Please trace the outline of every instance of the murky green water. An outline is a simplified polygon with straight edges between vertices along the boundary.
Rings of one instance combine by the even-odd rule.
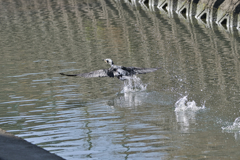
[[[12,1],[1,1],[0,8],[0,70],[1,74],[0,79],[1,90],[0,95],[0,128],[23,138],[69,160],[78,159],[194,159],[238,159],[240,155],[240,136],[238,126],[231,130],[234,120],[240,116],[240,67],[239,44],[240,40],[237,33],[231,34],[217,27],[210,29],[194,19],[190,21],[175,15],[169,16],[162,11],[149,12],[142,7],[112,0],[84,1],[69,0],[21,1]],[[147,85],[147,89],[143,91],[121,93],[124,87],[124,83],[115,78],[97,78],[89,79],[61,76],[59,72],[74,73],[81,73],[108,67],[101,59],[112,58],[116,64],[127,66],[150,67],[162,67],[163,69],[144,75],[139,75],[143,84]]]

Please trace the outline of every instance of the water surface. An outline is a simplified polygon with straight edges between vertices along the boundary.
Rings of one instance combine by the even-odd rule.
[[[240,95],[239,88],[240,83],[239,40],[238,34],[231,34],[217,27],[207,29],[204,24],[193,19],[189,21],[175,14],[170,16],[164,12],[156,9],[152,12],[139,5],[111,0],[104,0],[62,1],[52,0],[40,1],[36,0],[30,1],[2,1],[0,7],[0,46],[1,50],[0,69],[1,74],[0,79],[1,90],[0,95],[0,127],[68,160],[79,159],[211,159],[239,159],[240,139],[238,124]],[[138,75],[145,88],[138,91],[134,90],[129,92],[123,82],[115,78],[97,78],[89,79],[61,76],[59,72],[70,73],[81,73],[108,67],[101,59],[110,58],[117,64],[126,66],[149,67],[162,67],[162,69],[145,75]]]

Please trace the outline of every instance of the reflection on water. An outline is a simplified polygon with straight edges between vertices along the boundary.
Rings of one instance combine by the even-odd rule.
[[[37,0],[23,1],[0,1],[0,35],[1,73],[0,128],[4,129],[67,159],[85,159],[89,158],[110,159],[154,159],[158,158],[167,159],[228,159],[229,155],[234,159],[239,158],[239,141],[237,132],[224,132],[221,127],[231,126],[237,117],[240,117],[239,107],[240,95],[239,89],[240,85],[239,39],[238,35],[232,35],[213,27],[212,31],[194,19],[191,23],[171,12],[171,18],[155,8],[151,8],[152,12],[147,8],[143,8],[137,3],[132,3],[109,0],[58,1],[54,0],[41,1]],[[163,67],[157,71],[144,75],[140,75],[131,81],[122,82],[115,78],[97,78],[89,79],[61,76],[59,72],[82,73],[109,67],[101,60],[105,58],[112,58],[116,64],[148,68],[155,67]],[[185,110],[176,110],[175,103]]]
[[[127,92],[118,94],[112,101],[109,101],[109,105],[113,107],[111,108],[117,107],[128,108],[133,109],[138,107],[136,106],[142,106],[150,104],[153,105],[172,105],[173,102],[175,98],[174,99],[174,95],[166,95],[166,92],[165,94],[157,92],[149,92],[143,91],[139,91],[137,92]]]

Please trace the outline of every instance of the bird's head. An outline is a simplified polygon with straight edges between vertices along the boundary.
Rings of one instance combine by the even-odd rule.
[[[112,60],[110,59],[104,59],[104,60],[106,63],[111,65],[112,66],[114,64]]]

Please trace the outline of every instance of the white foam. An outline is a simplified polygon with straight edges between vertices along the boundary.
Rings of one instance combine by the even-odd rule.
[[[147,84],[143,84],[140,78],[135,75],[131,77],[123,77],[127,80],[124,81],[124,85],[122,90],[121,93],[134,92],[138,91],[142,91],[146,90],[147,86]]]

